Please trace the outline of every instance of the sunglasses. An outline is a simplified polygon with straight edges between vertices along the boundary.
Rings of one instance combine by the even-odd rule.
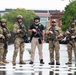
[[[52,21],[52,23],[57,23],[53,21]]]

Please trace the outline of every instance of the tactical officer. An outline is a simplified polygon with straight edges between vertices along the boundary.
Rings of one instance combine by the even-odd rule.
[[[51,26],[47,28],[46,33],[48,35],[49,43],[49,47],[50,57],[50,61],[49,65],[54,65],[55,64],[54,57],[54,50],[55,52],[56,65],[60,65],[59,61],[60,57],[59,54],[60,56],[59,51],[60,47],[59,42],[59,40],[62,36],[62,31],[60,27],[56,25],[56,20],[54,19],[53,18]]]
[[[26,64],[25,63],[23,60],[24,46],[24,36],[25,28],[23,23],[22,22],[23,18],[22,15],[18,15],[17,17],[17,21],[14,25],[14,27],[13,31],[15,35],[14,46],[14,50],[13,59],[13,63],[12,61],[13,65],[16,65],[16,59],[19,47],[20,49],[20,62],[18,63],[22,64]]]
[[[41,64],[44,64],[43,59],[42,46],[44,39],[44,27],[40,22],[40,17],[39,16],[35,16],[34,19],[34,23],[30,26],[29,31],[29,33],[33,34],[31,36],[31,50],[32,48],[31,55],[31,60],[30,64],[33,64],[34,60],[34,58],[36,46],[38,47],[39,55],[39,59]]]
[[[68,57],[68,62],[65,64],[72,64],[72,48],[74,50],[75,62],[76,62],[76,29],[75,22],[73,21],[71,21],[71,26],[67,29],[65,35],[66,33],[66,38],[68,43],[67,44]],[[75,63],[75,64],[76,64],[76,63]]]
[[[0,43],[1,41],[2,45],[0,45],[0,47],[3,49],[1,53],[0,51],[1,54],[0,55],[3,57],[1,58],[0,59],[1,59],[1,63],[8,63],[10,62],[6,61],[6,57],[8,50],[8,39],[11,35],[9,31],[6,26],[6,21],[7,20],[3,19],[1,21],[1,27],[0,25],[1,31],[0,32],[2,37],[0,39]],[[3,47],[4,48],[2,48],[2,47]]]

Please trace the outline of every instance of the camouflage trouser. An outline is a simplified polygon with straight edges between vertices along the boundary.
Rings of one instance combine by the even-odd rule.
[[[68,62],[72,63],[72,48],[74,51],[75,63],[76,61],[76,42],[73,43],[71,40],[70,43],[67,44],[67,47],[68,51],[67,49],[68,53]]]
[[[55,52],[55,56],[56,62],[59,62],[60,57],[59,56],[59,50],[60,48],[59,41],[51,41],[50,39],[49,43],[49,47],[50,57],[50,61],[53,62],[54,62],[54,50]]]
[[[3,58],[4,48],[4,44],[2,43],[0,43],[0,61],[4,61],[2,60]]]
[[[16,62],[17,52],[18,54],[18,50],[20,47],[20,61],[24,60],[23,59],[24,46],[24,43],[22,38],[16,38],[14,44],[14,51],[13,58],[13,62]]]
[[[8,51],[8,42],[6,42],[7,47],[5,48],[4,49],[3,57],[3,61],[6,60],[6,56]]]
[[[31,50],[32,48],[31,55],[31,60],[34,61],[34,58],[36,46],[38,47],[39,55],[39,59],[43,59],[42,46],[42,44],[39,44],[38,39],[39,38],[34,38],[33,36],[31,43]]]

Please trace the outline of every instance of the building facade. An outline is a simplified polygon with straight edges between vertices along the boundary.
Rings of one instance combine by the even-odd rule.
[[[53,18],[54,19],[57,21],[57,24],[60,28],[62,25],[61,17],[63,16],[63,12],[57,12],[53,14],[52,15],[50,18],[50,25]]]
[[[52,14],[54,14],[57,12],[60,12],[60,10],[33,10],[40,18],[40,22],[46,27],[50,26],[51,22],[50,23],[51,19]]]
[[[52,19],[56,19],[58,23],[58,24],[60,27],[62,23],[60,19],[63,14],[63,13],[59,11],[61,10],[27,10],[30,11],[34,11],[36,14],[37,15],[40,17],[40,22],[46,27],[50,26],[51,25],[51,21]],[[5,14],[10,12],[10,10],[17,10],[15,9],[5,9],[4,11],[0,11],[0,14],[1,16]]]

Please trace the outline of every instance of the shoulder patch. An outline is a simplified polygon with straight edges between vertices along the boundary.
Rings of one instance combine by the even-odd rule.
[[[39,23],[39,27],[40,26],[43,24]]]

